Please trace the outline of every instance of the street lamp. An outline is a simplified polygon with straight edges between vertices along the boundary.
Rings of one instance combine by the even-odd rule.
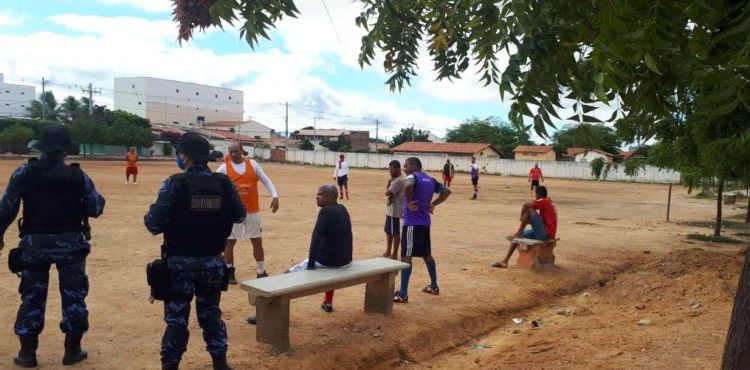
[[[315,117],[313,118],[314,122],[314,127],[313,125],[314,131],[313,140],[315,140],[317,139],[316,128],[316,121],[319,119],[323,119],[323,117]]]

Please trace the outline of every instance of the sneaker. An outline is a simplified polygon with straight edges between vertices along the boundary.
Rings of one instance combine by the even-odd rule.
[[[396,303],[408,303],[408,295],[404,297],[401,296],[399,291],[397,291],[394,293],[393,302]]]
[[[439,287],[433,287],[430,285],[426,285],[422,290],[422,292],[434,295],[438,295],[440,294]]]
[[[228,283],[231,285],[235,285],[238,283],[236,279],[235,272],[233,269],[229,272]]]
[[[255,316],[250,316],[245,320],[251,325],[256,325],[257,323],[257,317]]]
[[[256,278],[258,279],[262,278],[267,277],[269,276],[265,270],[263,273],[257,274]]]
[[[333,311],[333,307],[331,303],[325,303],[325,302],[320,305],[321,309],[329,313]]]

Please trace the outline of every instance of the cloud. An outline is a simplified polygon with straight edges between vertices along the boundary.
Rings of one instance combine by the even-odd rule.
[[[172,2],[168,0],[96,0],[100,3],[109,6],[129,6],[137,8],[147,12],[155,13],[170,12],[172,11]]]
[[[6,26],[15,26],[23,24],[24,18],[16,14],[10,10],[6,9],[4,10],[0,10],[0,27]]]

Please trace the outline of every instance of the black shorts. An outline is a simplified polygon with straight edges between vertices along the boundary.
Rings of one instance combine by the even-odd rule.
[[[471,179],[472,185],[476,186],[477,184],[478,186],[479,179],[478,177],[474,178],[473,176]]]
[[[341,186],[347,186],[348,184],[348,175],[343,175],[345,176],[339,176],[337,179],[338,185]]]
[[[406,225],[402,227],[401,252],[401,257],[426,257],[431,256],[430,227],[428,226],[414,225]]]
[[[538,187],[539,185],[539,180],[532,180],[531,183],[531,190],[535,189],[534,188],[534,187]]]
[[[384,228],[385,233],[390,236],[400,236],[400,218],[398,218],[386,215],[386,218]]]

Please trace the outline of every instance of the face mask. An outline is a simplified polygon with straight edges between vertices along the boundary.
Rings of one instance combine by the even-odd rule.
[[[176,157],[176,163],[179,169],[180,168],[181,170],[185,170],[185,165],[181,158],[179,154],[177,154]]]

